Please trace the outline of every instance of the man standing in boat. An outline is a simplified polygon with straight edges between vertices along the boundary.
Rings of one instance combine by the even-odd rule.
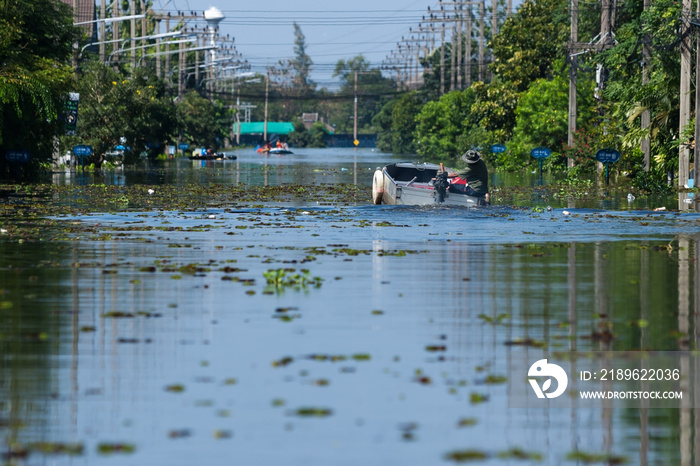
[[[448,188],[449,192],[464,194],[471,196],[482,197],[488,202],[488,171],[486,165],[478,151],[474,150],[468,150],[461,158],[467,164],[465,168],[448,174],[448,178],[451,182]]]

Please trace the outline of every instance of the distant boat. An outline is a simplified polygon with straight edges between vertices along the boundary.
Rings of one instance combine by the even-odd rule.
[[[255,150],[259,153],[264,154],[282,155],[287,154],[292,154],[294,153],[290,150],[286,148],[274,147],[270,148],[266,147],[259,147]]]
[[[268,151],[269,154],[275,154],[279,155],[288,154],[293,154],[293,152],[288,149],[282,148],[273,148]]]
[[[194,155],[187,157],[191,160],[236,160],[237,156],[234,154],[229,154],[222,152],[216,152],[218,153],[213,153]]]
[[[415,164],[411,162],[402,162],[387,165],[375,171],[372,186],[372,196],[374,204],[403,205],[427,205],[438,204],[464,206],[489,205],[488,196],[472,196],[447,191],[446,172],[455,171],[450,169],[443,169],[441,165],[427,163],[423,164]],[[438,173],[444,171],[445,173],[444,184],[435,183]]]

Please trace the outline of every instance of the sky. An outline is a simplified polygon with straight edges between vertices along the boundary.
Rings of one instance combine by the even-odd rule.
[[[428,15],[428,7],[436,9],[438,0],[354,0],[350,1],[320,0],[153,0],[153,10],[164,12],[193,11],[203,12],[211,7],[219,8],[226,17],[219,25],[221,35],[230,34],[235,40],[236,49],[251,66],[251,71],[264,73],[267,66],[277,65],[279,61],[294,58],[294,21],[300,26],[305,38],[306,52],[312,60],[311,80],[319,87],[332,89],[337,86],[338,79],[331,76],[338,60],[349,60],[361,54],[375,67],[379,67],[391,52],[397,49],[397,43],[410,36],[410,29],[416,30],[424,15]]]

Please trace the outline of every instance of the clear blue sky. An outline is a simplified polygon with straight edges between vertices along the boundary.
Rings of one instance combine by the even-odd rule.
[[[265,67],[294,56],[294,22],[298,23],[306,39],[307,53],[313,61],[311,79],[321,87],[333,88],[332,72],[339,59],[350,59],[361,54],[375,66],[379,66],[382,62],[396,47],[402,36],[409,37],[409,27],[415,31],[430,6],[433,10],[438,4],[437,0],[357,0],[349,1],[315,0],[250,0],[153,0],[154,10],[174,13],[178,11],[195,11],[202,12],[212,7],[220,9],[226,17],[220,25],[220,34],[234,36],[237,50],[252,65],[252,71],[264,73]]]

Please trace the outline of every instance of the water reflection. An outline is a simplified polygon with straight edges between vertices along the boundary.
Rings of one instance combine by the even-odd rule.
[[[523,360],[547,350],[695,350],[700,332],[697,264],[700,257],[698,219],[694,214],[600,212],[580,209],[565,218],[560,211],[538,214],[497,206],[485,209],[361,207],[321,209],[308,204],[299,209],[257,208],[201,213],[109,213],[69,219],[87,225],[81,237],[49,244],[0,241],[0,424],[6,461],[22,464],[289,464],[442,464],[451,452],[476,452],[490,458],[475,464],[523,464],[516,452],[539,453],[545,465],[585,464],[585,459],[626,457],[628,464],[696,464],[700,461],[699,376],[698,358],[685,358],[682,369],[696,378],[686,381],[693,396],[677,409],[658,409],[642,404],[553,410],[508,408],[508,390],[524,380],[501,379]],[[316,152],[300,153],[297,159],[252,156],[217,164],[128,174],[125,183],[238,183],[273,187],[284,183],[363,182],[378,164],[376,154],[360,152],[339,161]],[[305,270],[323,279],[321,287],[269,289],[263,273],[281,269]],[[40,453],[34,442],[84,445],[82,455]],[[135,452],[99,453],[98,444],[134,446]],[[574,451],[590,456],[567,460]]]

